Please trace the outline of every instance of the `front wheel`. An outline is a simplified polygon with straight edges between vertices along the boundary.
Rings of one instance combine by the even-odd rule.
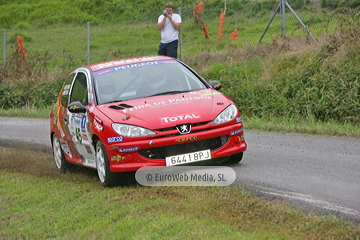
[[[96,165],[99,179],[103,187],[110,187],[115,185],[117,180],[116,175],[115,173],[110,172],[110,164],[103,144],[99,139],[96,144]]]
[[[64,153],[61,147],[59,140],[56,135],[57,134],[53,134],[53,153],[56,166],[58,170],[62,173],[64,173],[71,169],[72,165],[72,164],[68,162],[65,158]]]
[[[243,156],[243,152],[242,152],[235,154],[230,157],[230,159],[223,163],[228,164],[234,164],[238,163],[242,160]]]

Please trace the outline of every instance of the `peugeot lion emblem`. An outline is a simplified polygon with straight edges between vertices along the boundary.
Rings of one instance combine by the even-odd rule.
[[[176,127],[180,134],[186,134],[190,133],[191,129],[191,124],[184,124],[180,125],[176,126]]]

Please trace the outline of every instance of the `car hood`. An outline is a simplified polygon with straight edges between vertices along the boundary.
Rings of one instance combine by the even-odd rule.
[[[218,91],[211,89],[204,90],[171,95],[164,95],[152,97],[107,104],[100,105],[96,106],[99,110],[114,122],[141,126],[152,129],[164,128],[181,124],[211,121],[223,110],[233,102],[230,99]]]

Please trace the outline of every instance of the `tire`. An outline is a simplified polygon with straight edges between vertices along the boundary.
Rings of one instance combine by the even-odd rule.
[[[243,156],[243,152],[242,152],[232,155],[230,159],[223,163],[228,164],[234,164],[238,163],[242,160]]]
[[[68,162],[65,158],[64,153],[61,147],[59,140],[56,135],[57,134],[53,134],[53,152],[56,168],[62,173],[64,173],[68,171],[72,168],[72,164]]]
[[[102,186],[106,187],[110,187],[115,186],[117,182],[117,178],[115,173],[110,172],[110,165],[107,154],[106,153],[105,148],[103,144],[99,139],[96,143],[96,157],[95,155],[96,162],[96,166],[98,174],[98,176]]]

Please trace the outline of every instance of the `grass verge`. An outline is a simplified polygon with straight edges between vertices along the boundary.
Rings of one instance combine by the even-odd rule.
[[[95,171],[82,168],[67,174],[59,174],[55,167],[50,153],[41,152],[21,146],[21,149],[0,147],[1,158],[0,167],[0,230],[0,239],[16,239],[20,238],[31,239],[147,239],[309,239],[357,239],[360,235],[360,227],[342,219],[332,216],[317,216],[300,212],[284,205],[268,202],[255,197],[238,187],[142,187],[132,182],[116,188],[104,188],[99,184]]]
[[[5,117],[12,117],[31,118],[40,118],[45,119],[50,117],[50,112],[53,106],[49,106],[45,108],[37,108],[28,105],[21,108],[16,108],[6,109],[0,108],[0,116]]]
[[[318,120],[314,119],[295,119],[287,118],[271,117],[267,119],[264,119],[256,117],[246,118],[245,116],[244,123],[245,129],[264,131],[278,132],[297,133],[309,134],[324,135],[332,136],[345,137],[360,138],[360,127],[354,124],[347,123],[341,124],[334,122],[322,122]]]

